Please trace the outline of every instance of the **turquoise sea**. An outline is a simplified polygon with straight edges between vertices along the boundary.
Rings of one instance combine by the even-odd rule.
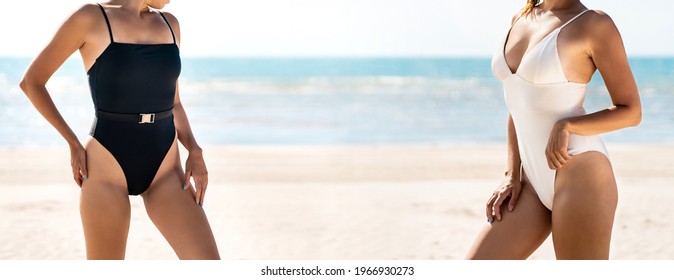
[[[490,58],[188,58],[184,58],[180,84],[181,96],[197,138],[203,144],[438,144],[505,143],[505,124],[507,113],[500,82],[491,75]],[[630,60],[641,94],[644,116],[641,126],[603,135],[606,142],[674,142],[674,58],[644,57]],[[18,83],[29,62],[30,58],[0,58],[0,146],[65,145],[59,134],[41,117],[18,88]],[[93,119],[94,111],[84,70],[79,59],[74,58],[67,61],[47,85],[58,108],[81,139],[86,137]],[[589,86],[585,106],[589,113],[611,106],[610,98],[600,75],[596,75]]]

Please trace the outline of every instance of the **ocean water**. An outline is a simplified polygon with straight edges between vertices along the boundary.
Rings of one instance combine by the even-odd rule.
[[[504,143],[507,111],[500,82],[492,76],[489,58],[207,58],[184,58],[180,84],[180,94],[197,139],[201,144],[437,144]],[[632,58],[630,62],[640,90],[644,115],[641,126],[602,135],[607,142],[674,142],[674,58],[655,58]],[[17,85],[31,59],[25,58],[0,58],[0,145],[66,145],[61,137],[36,111]],[[82,140],[86,137],[95,115],[83,66],[78,58],[72,58],[64,64],[47,85],[53,99],[68,123]],[[596,75],[588,87],[585,108],[589,113],[611,107],[611,101],[600,75]]]

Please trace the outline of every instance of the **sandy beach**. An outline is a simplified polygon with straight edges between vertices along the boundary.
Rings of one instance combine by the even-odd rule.
[[[210,183],[204,207],[209,217],[223,259],[462,259],[481,225],[486,222],[483,209],[484,202],[500,181],[505,162],[505,147],[501,145],[424,146],[261,146],[204,146],[210,176]],[[78,208],[79,190],[70,177],[68,148],[1,147],[0,152],[0,228],[0,259],[84,259],[85,253]],[[618,180],[620,199],[614,229],[611,253],[612,259],[674,259],[674,221],[667,218],[674,193],[674,168],[669,160],[674,157],[674,145],[658,144],[607,144]],[[132,215],[127,252],[127,259],[176,259],[174,253],[148,218],[140,197],[131,197]],[[555,259],[550,237],[530,259]]]

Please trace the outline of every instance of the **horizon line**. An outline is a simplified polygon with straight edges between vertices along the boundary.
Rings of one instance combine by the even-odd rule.
[[[201,59],[205,58],[214,59],[212,58],[221,59],[491,59],[492,55],[184,55],[180,58],[187,59]],[[670,58],[674,59],[674,54],[639,54],[637,55],[627,55],[628,59],[633,58]],[[31,59],[36,56],[12,55],[0,55],[0,59]],[[78,60],[82,58],[74,55],[65,60],[70,60],[74,59]]]

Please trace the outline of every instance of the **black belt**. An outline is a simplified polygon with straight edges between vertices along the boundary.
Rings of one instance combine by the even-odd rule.
[[[119,121],[137,122],[140,124],[153,123],[157,120],[161,120],[169,117],[173,115],[173,108],[168,110],[154,113],[141,113],[137,114],[119,113],[115,113],[96,110],[96,117],[110,120]]]

